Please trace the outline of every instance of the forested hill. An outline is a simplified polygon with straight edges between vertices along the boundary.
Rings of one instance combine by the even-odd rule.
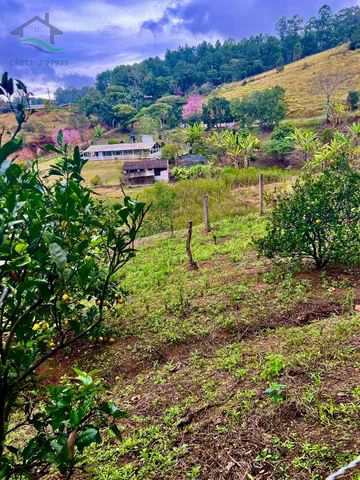
[[[165,95],[183,95],[195,89],[202,93],[207,93],[220,84],[237,81],[287,64],[313,54],[318,53],[349,41],[354,48],[360,45],[360,7],[347,8],[333,13],[330,7],[325,5],[321,8],[316,17],[312,17],[306,23],[298,14],[290,18],[281,17],[276,26],[277,35],[259,35],[238,41],[230,40],[213,44],[204,42],[195,47],[184,46],[173,51],[167,51],[164,58],[150,58],[134,65],[121,65],[97,75],[96,88],[90,89],[84,99],[84,91],[66,90],[59,90],[56,95],[59,103],[67,103],[81,97],[83,101],[83,109],[85,113],[98,113],[103,120],[110,123],[114,114],[112,108],[118,104],[126,104],[138,109]]]

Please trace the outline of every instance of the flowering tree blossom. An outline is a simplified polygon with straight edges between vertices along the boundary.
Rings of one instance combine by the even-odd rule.
[[[198,116],[202,113],[202,108],[204,101],[204,97],[200,95],[196,94],[195,94],[188,97],[187,103],[183,106],[182,115],[183,120],[187,120],[193,117]]]

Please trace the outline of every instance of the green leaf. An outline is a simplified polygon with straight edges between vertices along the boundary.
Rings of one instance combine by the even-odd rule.
[[[122,434],[117,425],[115,424],[111,424],[109,427],[110,429],[119,440],[123,439],[122,438]]]
[[[24,242],[20,242],[16,244],[14,250],[15,248],[16,253],[18,253],[20,255],[24,254],[27,251],[28,247],[28,243]]]
[[[79,433],[76,441],[76,445],[80,451],[89,446],[93,443],[100,443],[101,441],[101,437],[99,431],[96,427],[90,426],[84,430]]]
[[[49,250],[50,256],[52,260],[56,265],[58,269],[58,270],[63,271],[67,261],[67,253],[61,246],[56,243],[51,243],[49,246]]]
[[[128,416],[126,412],[125,411],[120,409],[117,405],[112,402],[105,402],[100,408],[103,412],[117,419],[121,418],[125,418]]]
[[[4,144],[0,149],[0,164],[2,164],[4,160],[6,160],[8,156],[9,156],[17,151],[21,148],[22,144],[22,139],[16,138]]]

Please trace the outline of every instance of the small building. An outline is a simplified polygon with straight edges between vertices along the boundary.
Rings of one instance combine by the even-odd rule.
[[[187,154],[182,156],[177,159],[176,164],[177,166],[186,167],[190,167],[196,165],[205,165],[208,163],[206,158],[204,156],[197,154]]]
[[[148,185],[160,181],[168,183],[169,181],[169,169],[167,160],[155,159],[145,159],[147,160],[125,161],[123,166],[124,180],[127,185],[132,186]]]
[[[123,143],[107,145],[93,145],[87,148],[82,154],[82,155],[89,160],[126,160],[159,159],[161,155],[161,145],[153,141],[149,143],[141,142],[139,143]]]

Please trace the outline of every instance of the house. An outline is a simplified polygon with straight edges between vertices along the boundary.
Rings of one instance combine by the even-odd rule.
[[[89,160],[132,160],[155,159],[159,159],[161,155],[161,145],[153,141],[151,142],[129,143],[123,143],[108,145],[93,145],[87,148],[82,154],[82,155]]]
[[[152,184],[159,181],[169,182],[169,169],[167,160],[155,159],[145,159],[147,160],[125,161],[123,166],[124,180],[129,186],[146,185]]]
[[[43,19],[38,16],[35,16],[11,32],[11,34],[23,38],[26,30],[27,35],[39,36],[39,29],[43,29],[49,37],[49,42],[53,45],[55,42],[55,35],[61,35],[63,32],[51,24],[50,25],[49,13],[46,13]]]
[[[208,163],[206,158],[204,156],[197,154],[185,154],[187,155],[183,155],[176,160],[176,165],[179,166],[186,167],[190,167],[196,165],[204,165]]]

